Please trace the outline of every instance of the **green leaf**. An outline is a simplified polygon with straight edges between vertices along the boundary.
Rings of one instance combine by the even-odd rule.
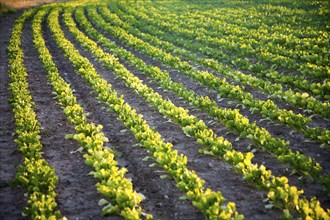
[[[85,149],[83,147],[79,147],[78,149],[74,151],[70,151],[71,154],[78,153],[76,152],[83,153],[81,152]]]
[[[182,195],[184,196],[180,196],[179,199],[180,201],[184,201],[189,200],[189,197],[186,195]]]
[[[98,204],[99,206],[103,206],[107,204],[109,204],[109,202],[105,199],[103,198],[99,200]]]
[[[64,136],[66,137],[65,138],[66,140],[73,139],[73,138],[75,134],[68,134]]]
[[[146,198],[142,193],[138,193],[138,194],[142,199],[143,200],[147,199]]]
[[[102,211],[102,216],[107,215],[109,215],[114,214],[119,212],[119,210],[118,206],[112,206],[112,204],[109,204],[103,208]]]
[[[153,163],[148,166],[150,167],[152,167],[156,166],[156,163]]]
[[[94,176],[96,172],[94,171],[89,172],[87,175],[92,176]]]
[[[147,161],[152,158],[149,156],[147,156],[143,158],[142,161]]]
[[[167,174],[162,175],[160,177],[161,179],[165,179],[169,177]]]
[[[210,155],[214,156],[214,155],[212,151],[204,150],[206,149],[201,149],[197,150],[200,151],[198,152],[206,155]]]
[[[298,173],[298,171],[294,169],[289,175],[290,176],[292,176]]]

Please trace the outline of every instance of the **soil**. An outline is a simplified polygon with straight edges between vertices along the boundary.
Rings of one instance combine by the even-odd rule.
[[[50,165],[54,167],[59,180],[56,190],[58,207],[62,214],[69,219],[123,219],[117,216],[100,217],[101,208],[97,203],[103,196],[97,192],[95,185],[97,180],[87,174],[93,170],[84,163],[83,153],[75,152],[80,146],[77,142],[63,138],[67,134],[74,133],[74,128],[67,120],[61,108],[57,103],[43,66],[33,45],[30,19],[25,26],[22,39],[22,48],[24,52],[24,63],[27,68],[29,88],[35,104],[33,108],[42,127],[41,140],[43,147],[43,155]],[[141,204],[145,212],[153,214],[155,219],[204,219],[201,213],[188,201],[179,199],[185,194],[177,188],[173,179],[160,177],[164,172],[160,166],[150,166],[155,162],[151,159],[145,161],[146,156],[151,156],[146,150],[140,147],[134,137],[113,112],[104,110],[104,105],[97,101],[97,95],[93,93],[90,87],[74,70],[73,66],[57,46],[45,22],[43,28],[43,36],[62,77],[68,82],[75,91],[79,104],[89,113],[88,120],[94,123],[103,125],[103,131],[110,141],[105,146],[113,149],[116,153],[119,165],[128,169],[127,177],[132,179],[135,190],[143,194],[146,198]],[[244,215],[246,219],[254,219],[258,220],[277,219],[281,218],[281,211],[277,209],[266,209],[263,200],[268,197],[266,192],[257,190],[244,181],[241,175],[235,172],[232,167],[223,161],[211,156],[198,153],[201,147],[194,139],[185,135],[180,126],[172,122],[150,106],[146,101],[129,88],[117,77],[113,71],[106,69],[99,63],[94,60],[92,54],[83,50],[68,31],[63,24],[61,24],[66,36],[80,51],[82,55],[88,58],[99,74],[107,80],[120,95],[124,95],[125,101],[131,105],[167,141],[172,143],[175,149],[188,156],[188,168],[196,171],[199,177],[205,180],[205,186],[217,191],[221,191],[226,199],[236,203],[238,212]],[[15,124],[12,110],[8,101],[10,97],[8,71],[9,67],[6,47],[9,42],[11,30],[15,20],[21,13],[5,15],[0,20],[0,61],[0,164],[1,168],[0,185],[0,215],[2,219],[26,219],[22,215],[22,210],[26,203],[25,190],[12,185],[18,166],[22,161],[22,156],[17,150],[17,146],[14,141]],[[189,109],[190,113],[205,121],[218,136],[223,136],[233,143],[234,149],[245,152],[249,150],[247,146],[251,144],[249,140],[245,139],[236,140],[237,135],[231,132],[220,123],[213,123],[213,118],[193,107],[169,91],[164,91],[160,86],[124,60],[119,60],[129,70],[166,99],[170,99],[176,105]],[[295,185],[304,190],[306,197],[310,198],[314,195],[318,198],[324,208],[330,208],[330,199],[326,197],[322,187],[314,182],[301,182],[298,175],[290,175],[291,170],[279,162],[267,153],[257,150],[253,162],[263,164],[272,170],[274,174],[288,176],[291,185]],[[302,134],[290,135],[290,130],[283,126],[258,122],[260,126],[266,127],[274,137],[280,137],[290,141],[290,147],[314,158],[325,168],[325,173],[330,171],[329,150],[322,149],[315,143],[305,141]],[[149,63],[169,72],[174,81],[180,82],[200,95],[207,95],[217,101],[219,107],[236,108],[236,104],[230,104],[226,100],[218,101],[215,93],[189,79],[177,70],[164,65],[122,43],[112,36],[104,33],[107,37]],[[252,121],[263,118],[257,114],[252,114],[246,109],[239,108],[241,112]],[[253,95],[261,99],[266,98],[263,94],[248,88]],[[327,123],[320,119],[314,122],[326,128]],[[287,105],[283,103],[279,103],[284,109]]]
[[[40,5],[49,3],[57,1],[57,2],[66,1],[64,0],[0,0],[0,3],[3,3],[8,6],[15,9],[21,9],[33,7]]]
[[[1,76],[0,79],[0,148],[0,208],[1,212],[0,216],[6,216],[6,219],[21,219],[21,213],[23,208],[26,203],[26,200],[24,196],[24,190],[11,187],[13,181],[15,177],[18,165],[22,163],[22,155],[18,152],[16,143],[14,141],[15,123],[11,107],[10,108],[9,102],[10,94],[8,89],[9,81],[9,77],[7,73],[9,69],[8,59],[6,51],[6,46],[8,45],[10,37],[10,33],[15,20],[20,14],[14,14],[0,19],[0,25],[1,29],[0,34],[0,58],[1,62],[0,71]],[[2,31],[6,29],[8,31]]]

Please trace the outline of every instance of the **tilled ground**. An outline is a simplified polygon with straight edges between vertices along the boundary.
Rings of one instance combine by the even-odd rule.
[[[11,15],[4,18],[0,18],[0,25],[1,29],[0,34],[0,61],[1,59],[0,72],[1,75],[0,80],[0,173],[0,204],[1,216],[6,216],[7,219],[20,219],[22,210],[26,202],[24,195],[24,190],[17,188],[11,188],[12,181],[15,177],[17,167],[22,161],[22,156],[18,151],[15,143],[14,142],[15,123],[12,111],[8,101],[10,97],[10,94],[8,90],[9,81],[9,77],[7,73],[9,69],[8,59],[6,51],[6,46],[8,45],[10,37],[10,33],[15,20],[20,14],[14,14],[16,15]]]
[[[22,48],[25,54],[24,61],[29,75],[28,79],[37,117],[42,127],[41,140],[43,147],[43,156],[55,170],[60,180],[56,189],[58,206],[64,216],[70,219],[104,219],[100,216],[101,208],[97,203],[102,197],[95,188],[96,180],[87,174],[92,170],[84,162],[83,154],[75,151],[80,147],[77,142],[65,139],[66,134],[74,133],[74,128],[66,119],[52,92],[52,88],[47,78],[47,73],[38,57],[38,52],[33,46],[31,24],[30,20],[26,23],[22,39]],[[103,131],[110,141],[105,146],[114,149],[120,166],[128,169],[127,177],[132,179],[135,190],[145,195],[146,199],[141,204],[145,211],[154,215],[155,219],[204,219],[199,211],[188,201],[179,198],[185,194],[177,188],[172,178],[160,178],[165,172],[158,166],[149,166],[155,162],[150,159],[144,160],[149,154],[146,150],[140,147],[134,137],[117,118],[113,112],[103,110],[105,106],[97,101],[97,96],[88,85],[74,70],[72,65],[57,46],[45,22],[43,28],[43,36],[62,77],[68,82],[75,91],[79,103],[89,114],[88,118],[90,122],[103,125]],[[189,169],[195,170],[199,176],[206,181],[205,186],[215,190],[220,190],[228,201],[236,202],[238,212],[242,213],[247,219],[279,219],[281,215],[280,210],[274,209],[270,210],[265,208],[263,201],[267,196],[266,192],[257,190],[245,182],[240,175],[236,173],[230,165],[211,156],[200,154],[197,150],[202,147],[192,138],[185,135],[180,126],[171,122],[157,111],[152,108],[148,103],[129,88],[110,70],[106,69],[99,63],[94,60],[92,54],[84,52],[62,23],[66,36],[80,51],[83,56],[88,57],[99,74],[107,80],[120,95],[124,95],[125,99],[138,113],[143,114],[145,120],[181,153],[187,155]],[[13,116],[8,100],[10,96],[8,70],[8,59],[6,51],[14,21],[20,14],[12,14],[0,18],[0,53],[1,57],[0,76],[0,164],[1,168],[0,191],[0,215],[5,219],[24,219],[21,213],[26,201],[23,188],[11,187],[11,183],[14,179],[17,167],[22,162],[22,156],[17,150],[17,146],[14,141],[14,135],[15,128]],[[301,183],[296,175],[290,176],[290,171],[282,164],[265,152],[256,151],[254,162],[265,165],[272,170],[274,174],[288,176],[291,184],[303,189],[308,199],[313,195],[318,197],[324,208],[330,208],[329,199],[325,196],[321,186],[314,183]],[[291,142],[291,147],[315,158],[324,167],[329,167],[329,151],[320,149],[315,143],[302,143],[303,139],[302,135],[292,136],[284,126],[267,125],[265,121],[259,125],[266,127],[274,137],[283,137]],[[198,94],[216,97],[215,93],[208,90],[177,71],[160,63],[120,42],[112,36],[105,35],[110,39],[135,54],[147,63],[155,65],[169,72],[174,81],[180,82],[192,89]],[[213,118],[180,99],[173,93],[162,90],[157,83],[153,82],[129,63],[120,60],[125,66],[129,70],[164,97],[179,106],[189,109],[190,113],[209,123]],[[246,139],[241,139],[236,143],[237,136],[231,132],[219,123],[212,123],[208,126],[218,135],[226,138],[233,143],[234,149],[246,152],[250,141]],[[260,119],[260,115],[252,114],[246,109],[240,109],[251,121]],[[224,100],[218,103],[219,107],[235,108],[235,104],[229,104]],[[254,96],[263,99],[267,97],[252,89],[247,88]],[[115,216],[105,219],[121,219]],[[282,107],[286,105],[279,103]]]

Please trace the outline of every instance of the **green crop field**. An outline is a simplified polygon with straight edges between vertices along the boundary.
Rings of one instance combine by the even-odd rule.
[[[126,1],[113,0],[109,1],[73,1],[52,3],[0,16],[1,38],[0,154],[1,174],[0,207],[2,219],[256,219],[283,219],[330,220],[330,3],[326,0],[288,0]]]

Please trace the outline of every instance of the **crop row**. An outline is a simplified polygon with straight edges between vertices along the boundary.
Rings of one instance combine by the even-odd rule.
[[[252,163],[253,152],[243,153],[232,149],[232,144],[222,136],[218,136],[201,120],[189,113],[187,109],[177,106],[146,85],[119,62],[118,56],[155,81],[165,90],[169,90],[192,105],[207,113],[218,120],[241,137],[247,138],[263,150],[269,152],[281,162],[289,165],[303,175],[320,182],[329,191],[329,176],[322,171],[322,167],[315,160],[289,148],[289,142],[272,137],[267,130],[256,125],[237,110],[221,108],[207,96],[198,96],[182,84],[172,80],[168,72],[146,62],[107,38],[105,34],[112,35],[127,46],[179,70],[205,86],[214,89],[222,96],[235,100],[267,117],[300,131],[313,140],[317,140],[325,146],[330,144],[330,133],[327,129],[309,128],[307,124],[311,119],[277,107],[274,102],[257,100],[242,87],[229,83],[206,71],[199,71],[187,62],[182,61],[179,56],[211,68],[244,84],[282,96],[286,94],[288,98],[299,102],[298,106],[306,108],[300,103],[308,102],[313,110],[323,104],[312,97],[290,91],[283,92],[281,84],[272,84],[250,75],[245,75],[219,63],[214,59],[205,59],[173,45],[181,45],[170,38],[165,38],[164,32],[156,28],[145,28],[133,19],[137,18],[142,19],[144,24],[151,24],[165,21],[163,15],[154,7],[149,7],[154,13],[153,22],[146,7],[136,7],[140,12],[129,8],[130,6],[118,2],[105,7],[103,3],[68,3],[54,4],[27,11],[16,21],[8,48],[12,96],[11,101],[15,117],[18,148],[24,155],[24,161],[17,174],[17,182],[27,189],[29,200],[24,212],[34,219],[62,219],[60,211],[56,210],[55,191],[57,180],[54,169],[41,157],[40,126],[33,108],[33,104],[26,79],[28,75],[23,63],[24,57],[20,40],[26,20],[32,19],[33,42],[45,69],[57,100],[68,120],[75,127],[75,134],[66,134],[66,139],[73,139],[81,144],[86,164],[95,169],[89,174],[98,179],[97,190],[107,199],[101,199],[98,205],[103,205],[102,215],[114,214],[122,216],[127,219],[151,219],[152,215],[145,213],[139,205],[144,196],[133,190],[133,183],[125,177],[126,168],[120,168],[111,149],[103,146],[108,140],[102,131],[102,126],[89,123],[83,108],[79,104],[70,85],[62,78],[43,37],[43,20],[47,19],[47,25],[54,40],[73,66],[77,74],[85,80],[97,95],[97,99],[107,105],[133,134],[140,144],[144,148],[152,155],[154,160],[174,179],[177,185],[200,211],[209,219],[244,219],[243,215],[237,212],[235,203],[226,201],[220,191],[216,192],[204,187],[204,181],[194,171],[187,168],[188,158],[172,148],[172,144],[167,142],[125,101],[123,96],[119,96],[110,83],[99,75],[87,57],[82,56],[73,43],[66,38],[59,21],[61,19],[69,33],[77,44],[93,56],[104,67],[109,69],[128,86],[160,113],[177,123],[187,135],[193,137],[202,147],[198,152],[214,156],[227,162],[249,183],[258,189],[267,191],[268,206],[282,209],[285,218],[289,219],[298,212],[303,219],[329,219],[330,210],[324,210],[317,198],[306,199],[303,191],[289,184],[286,176],[279,177],[272,174],[265,166]],[[318,114],[328,117],[328,106],[324,105]],[[174,20],[177,16],[168,16],[168,22],[181,30]],[[204,29],[191,22],[190,27]],[[191,43],[183,43],[189,48],[193,48]],[[313,93],[325,95],[321,90]],[[150,34],[141,34],[140,29]],[[106,53],[102,47],[114,54]],[[206,30],[201,32],[209,37]],[[320,88],[319,83],[316,90]]]
[[[148,23],[152,27],[158,27],[153,29],[151,33],[162,37],[171,39],[172,42],[178,43],[196,51],[203,51],[203,53],[216,59],[229,62],[240,68],[258,73],[262,73],[263,75],[276,76],[282,76],[277,80],[281,84],[287,82],[296,82],[297,79],[300,79],[302,85],[308,85],[309,89],[322,96],[327,95],[329,91],[329,85],[327,84],[322,85],[315,83],[310,85],[309,80],[303,79],[302,81],[299,76],[294,76],[282,75],[272,69],[268,71],[265,70],[266,66],[262,67],[262,65],[252,63],[246,58],[243,59],[232,55],[227,55],[216,48],[211,48],[206,45],[195,42],[193,44],[189,43],[195,33],[192,31],[195,29],[184,29],[174,26],[168,24],[168,22],[174,23],[175,19],[172,20],[168,18],[159,17],[153,18],[148,17],[140,11],[133,10],[127,7],[122,10],[129,14],[134,14],[133,18],[127,18],[130,24],[134,24],[145,31],[149,28],[145,26],[141,26],[141,22],[136,22],[143,19],[143,23]],[[253,77],[244,80],[245,75],[228,67],[220,69],[218,65],[217,71],[221,70],[221,73],[231,72],[235,76],[236,74],[236,81],[250,85],[255,85],[254,87],[268,94],[272,94],[272,97],[282,100],[291,104],[291,105],[304,108],[321,115],[324,117],[329,117],[330,112],[327,113],[328,109],[328,105],[317,100],[306,93],[303,95],[300,93],[296,93],[290,90],[283,92],[282,87],[278,84],[273,85],[269,83],[263,83],[263,80]],[[213,66],[207,63],[210,62],[208,58],[204,65]],[[197,35],[201,35],[204,33],[199,31]],[[122,14],[115,10],[118,15]],[[152,14],[155,16],[158,14],[154,13]],[[172,36],[168,34],[172,32]],[[179,35],[181,32],[183,36]],[[150,34],[150,28],[148,32]]]
[[[57,219],[61,217],[61,213],[56,209],[57,205],[55,200],[56,194],[54,190],[58,181],[54,168],[49,166],[47,162],[41,155],[42,145],[40,142],[40,124],[36,118],[36,114],[33,108],[34,104],[28,86],[26,69],[24,65],[24,53],[21,47],[21,38],[23,31],[25,21],[31,17],[35,11],[33,10],[28,10],[21,15],[16,21],[13,28],[9,45],[7,49],[10,67],[9,74],[11,80],[10,85],[11,97],[10,101],[13,109],[15,120],[17,137],[15,141],[18,145],[19,150],[24,156],[24,161],[18,168],[16,176],[16,180],[18,184],[26,189],[28,198],[27,205],[24,209],[24,214],[34,219]]]
[[[218,92],[221,97],[225,97],[236,100],[248,107],[253,111],[259,112],[264,116],[273,120],[284,124],[299,131],[302,131],[307,137],[317,141],[325,145],[328,145],[330,140],[330,131],[326,129],[321,129],[317,127],[313,128],[306,127],[306,125],[311,119],[299,114],[297,115],[290,110],[280,109],[271,100],[263,101],[254,99],[251,94],[242,90],[242,88],[226,82],[226,79],[220,79],[211,73],[203,71],[197,71],[185,61],[181,61],[179,57],[172,56],[170,53],[165,53],[160,49],[153,46],[146,42],[132,36],[120,27],[115,26],[121,24],[123,26],[128,24],[121,21],[116,14],[112,14],[106,7],[100,7],[99,11],[101,15],[105,16],[106,21],[112,24],[106,26],[108,32],[110,33],[134,48],[153,57],[158,60],[170,66],[177,68],[181,71],[200,83]],[[132,43],[127,39],[135,39],[139,42]]]
[[[253,34],[255,30],[260,31],[262,36],[268,39],[270,42],[283,44],[288,49],[294,46],[300,50],[307,51],[313,48],[315,49],[319,49],[317,53],[322,54],[326,54],[323,47],[327,45],[327,33],[318,29],[325,29],[322,27],[324,20],[315,18],[315,16],[308,14],[306,10],[302,10],[296,7],[292,8],[271,4],[262,4],[251,7],[245,7],[250,5],[239,5],[244,10],[239,10],[229,7],[236,4],[228,1],[219,3],[224,7],[218,7],[217,2],[213,2],[209,5],[203,4],[188,5],[185,7],[177,7],[181,2],[176,2],[157,4],[160,13],[165,14],[169,12],[168,8],[175,9],[170,11],[170,17],[175,11],[183,14],[188,11],[191,18],[204,20],[208,18],[208,24],[199,24],[202,26],[209,25],[206,27],[210,28],[214,27],[213,22],[219,22],[223,21],[223,25],[227,25],[229,27],[241,27],[241,33],[237,33],[238,36],[243,36],[246,31],[251,31]],[[153,11],[154,4],[143,6]],[[224,30],[224,32],[230,32],[231,28],[228,30]],[[272,34],[271,37],[267,33]],[[310,7],[310,5],[304,7]],[[196,3],[201,3],[197,1]]]
[[[177,186],[186,193],[189,199],[191,199],[194,205],[210,218],[214,216],[219,216],[224,219],[235,218],[240,219],[243,217],[238,214],[234,203],[228,202],[225,206],[223,195],[219,192],[214,192],[208,188],[204,189],[204,180],[200,179],[195,172],[190,170],[186,167],[187,159],[184,155],[179,155],[177,151],[172,149],[172,144],[164,142],[159,133],[153,131],[142,117],[124,101],[123,97],[118,97],[116,92],[111,89],[111,85],[98,75],[93,67],[89,62],[87,58],[81,56],[77,50],[71,42],[64,38],[64,34],[61,30],[58,19],[60,9],[54,9],[48,18],[49,26],[57,43],[62,49],[64,53],[73,64],[78,73],[91,85],[93,89],[98,95],[98,99],[106,103],[112,111],[114,111],[118,116],[131,131],[139,142],[152,154],[154,158],[174,179],[177,183]],[[113,62],[116,60],[108,60]]]
[[[52,85],[58,101],[63,108],[68,120],[75,126],[76,133],[66,135],[66,139],[71,138],[79,142],[87,152],[84,156],[87,165],[93,167],[95,171],[90,173],[100,181],[96,185],[99,192],[111,201],[101,200],[103,205],[107,204],[102,211],[102,215],[113,214],[117,214],[129,219],[137,219],[141,218],[142,210],[138,205],[142,201],[143,197],[134,190],[131,182],[123,175],[127,172],[126,168],[119,168],[117,162],[114,158],[114,153],[109,149],[104,147],[104,142],[109,141],[101,131],[103,125],[96,125],[93,123],[88,123],[86,115],[83,108],[77,102],[77,98],[74,96],[69,84],[64,81],[61,77],[49,51],[46,46],[42,34],[42,29],[41,24],[43,17],[48,13],[49,8],[40,11],[35,15],[32,26],[33,27],[34,43],[39,53],[44,66],[48,73],[48,77]],[[152,217],[148,215],[147,218]]]
[[[81,26],[93,39],[101,44],[123,59],[134,65],[138,69],[160,83],[162,88],[172,91],[193,105],[204,111],[224,124],[227,128],[232,130],[242,137],[245,137],[251,140],[259,147],[270,152],[283,162],[291,165],[299,172],[318,180],[321,169],[320,164],[316,164],[314,160],[298,153],[295,153],[288,149],[288,143],[282,140],[277,140],[271,136],[267,130],[259,127],[254,123],[250,124],[248,119],[240,114],[238,110],[224,109],[218,108],[217,104],[205,96],[196,96],[194,91],[186,89],[182,84],[172,81],[167,71],[162,71],[157,67],[151,65],[147,65],[144,61],[138,58],[133,54],[122,48],[118,48],[116,44],[103,36],[103,35],[93,28],[92,24],[87,21],[82,8],[75,10],[75,17]],[[179,123],[183,127],[192,126],[194,121],[197,122],[198,120],[193,120],[189,125],[188,121],[182,121],[182,118],[192,118],[192,116],[188,116],[181,112],[179,108],[175,106],[161,107],[157,106],[157,100],[153,99],[153,95],[148,91],[141,89],[144,85],[135,84],[133,88],[153,106],[162,113]],[[96,44],[85,37],[81,37],[79,41],[101,61],[107,66],[110,66],[106,61],[111,59],[102,59],[102,55],[110,57],[110,55],[103,52]],[[208,127],[204,124],[199,124],[199,130],[195,133],[188,132],[189,135],[195,136],[199,143],[209,142],[213,144],[213,141],[203,141],[207,137],[196,136],[196,133],[209,133],[213,135],[213,131],[202,130]],[[94,10],[94,13],[90,12],[90,15],[97,27],[105,29],[107,25],[102,19],[98,19],[97,15]],[[66,16],[67,24],[72,32],[74,31],[77,36],[82,34],[72,28],[73,24],[72,18]],[[226,139],[218,143],[227,149],[231,148]],[[132,78],[132,76],[123,78],[124,82],[126,78]],[[216,154],[224,153],[220,151]]]
[[[187,33],[194,34],[193,39],[204,44],[214,47],[220,47],[225,50],[238,55],[239,56],[253,56],[260,60],[266,61],[288,69],[294,70],[298,69],[305,74],[316,79],[327,79],[328,77],[329,66],[328,65],[329,61],[326,56],[322,57],[320,53],[314,52],[315,48],[310,48],[309,52],[301,53],[303,51],[291,50],[295,48],[283,48],[278,42],[277,44],[269,43],[263,46],[263,41],[268,40],[263,38],[263,35],[260,35],[261,31],[257,30],[253,33],[247,31],[243,32],[250,37],[241,37],[236,35],[237,28],[235,29],[220,24],[213,20],[212,25],[216,25],[217,28],[215,32],[210,28],[206,29],[197,27],[187,20],[187,17],[181,17],[181,19],[171,18],[170,16],[166,16],[167,22],[171,22],[170,27],[184,28],[180,30]],[[144,11],[148,10],[148,14],[155,16],[154,15],[154,11],[143,7],[139,7],[139,11]],[[231,32],[224,37],[218,34],[220,33],[225,33],[224,29]],[[262,39],[259,41],[250,36],[252,35]],[[295,62],[299,59],[305,62]],[[167,10],[171,10],[171,7],[167,7]],[[312,52],[313,56],[308,55]],[[325,31],[324,33],[325,37],[327,34]],[[174,22],[171,20],[177,20]],[[182,21],[181,23],[176,21]],[[237,42],[241,42],[238,45]]]
[[[119,8],[126,13],[126,19],[128,14],[135,17],[129,20],[131,24],[146,32],[155,35],[163,39],[174,43],[177,45],[195,52],[198,52],[210,58],[208,59],[203,59],[197,56],[195,56],[194,60],[208,67],[214,68],[215,63],[214,59],[227,63],[243,70],[252,71],[256,76],[265,77],[274,81],[280,84],[273,84],[271,88],[268,82],[263,85],[263,81],[255,77],[249,77],[254,79],[253,87],[258,87],[263,91],[271,94],[276,91],[278,94],[282,89],[281,84],[287,84],[291,86],[291,88],[298,88],[309,93],[313,94],[313,96],[320,97],[329,100],[328,94],[330,90],[330,86],[329,82],[319,83],[312,82],[305,77],[293,74],[282,74],[275,70],[276,69],[275,64],[272,68],[266,69],[267,65],[263,64],[250,62],[247,58],[238,57],[232,54],[228,55],[221,50],[209,47],[198,42],[191,44],[189,39],[178,37],[176,35],[182,28],[176,28],[174,29],[168,25],[169,20],[173,23],[175,19],[164,18],[157,14],[157,12],[153,12],[152,18],[146,14],[141,12],[144,10],[134,10],[133,8],[123,7],[123,6]],[[239,72],[231,70],[231,68],[226,68],[226,71],[221,71],[220,73],[233,72],[237,75],[241,75],[236,81],[242,82],[241,78],[245,75]],[[292,98],[281,98],[285,100],[289,99],[288,102],[293,103],[296,98],[289,90],[289,92]],[[192,55],[177,48],[175,51],[187,56]],[[279,94],[274,96],[279,98],[284,97],[280,92]],[[142,23],[153,24],[149,26],[142,26]],[[190,26],[189,30],[194,30],[194,28]],[[145,22],[136,22],[141,19]],[[201,32],[196,32],[196,34],[201,35]],[[122,13],[116,11],[119,16]],[[217,71],[222,70],[218,66]],[[172,35],[168,35],[169,31]],[[250,78],[247,82],[251,82]],[[184,34],[190,34],[185,32]]]
[[[143,97],[162,113],[170,117],[182,126],[185,132],[199,140],[198,142],[211,150],[213,154],[218,156],[224,159],[235,167],[235,168],[245,176],[245,179],[262,188],[269,190],[269,197],[276,205],[285,209],[285,213],[289,215],[288,209],[295,207],[303,216],[309,213],[306,209],[301,208],[311,205],[313,206],[317,203],[314,198],[310,203],[305,199],[299,199],[299,195],[303,192],[287,184],[287,179],[284,177],[275,177],[263,166],[259,166],[251,163],[252,153],[243,154],[239,152],[230,149],[232,145],[224,144],[226,141],[221,137],[217,137],[212,130],[209,130],[204,123],[193,116],[187,114],[187,111],[181,108],[178,108],[170,102],[162,99],[160,95],[154,92],[122,66],[113,55],[107,54],[92,41],[85,36],[76,28],[72,19],[64,12],[64,21],[69,30],[72,32],[78,42],[85,48],[94,54],[99,62],[103,62],[105,66],[111,69],[130,87]],[[88,8],[89,15],[91,12],[92,8]],[[322,215],[326,215],[326,211]]]

